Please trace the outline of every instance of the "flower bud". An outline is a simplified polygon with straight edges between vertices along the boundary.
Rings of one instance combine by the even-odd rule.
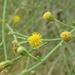
[[[21,55],[27,55],[27,53],[26,48],[25,48],[21,46],[19,46],[17,50],[17,53]]]
[[[17,53],[17,48],[19,47],[17,41],[15,39],[12,43],[13,45],[13,49],[14,53]]]
[[[50,12],[46,12],[43,16],[44,21],[45,20],[54,21],[55,20],[53,16]]]
[[[75,21],[72,22],[73,26],[75,26]]]
[[[11,65],[12,62],[10,60],[6,60],[0,63],[0,70],[1,70]]]
[[[65,31],[61,33],[60,36],[64,41],[68,42],[69,41],[71,37],[71,33],[67,31]]]

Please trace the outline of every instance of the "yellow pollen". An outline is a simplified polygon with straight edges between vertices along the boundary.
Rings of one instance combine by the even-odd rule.
[[[32,36],[31,35],[28,39],[29,43],[32,47],[36,49],[37,48],[41,45],[42,41],[42,36],[41,35],[37,33],[33,33]]]

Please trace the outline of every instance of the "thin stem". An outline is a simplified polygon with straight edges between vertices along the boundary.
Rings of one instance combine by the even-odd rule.
[[[55,20],[55,21],[62,25],[67,27],[74,28],[74,27],[63,23],[56,19]]]
[[[7,58],[7,52],[5,39],[5,25],[4,27],[5,23],[4,25],[5,20],[6,8],[6,4],[7,0],[4,0],[4,5],[3,12],[3,16],[2,29],[2,40],[4,49],[5,61]]]
[[[11,27],[6,23],[6,25],[11,32],[15,40],[17,40],[16,37],[16,35],[21,37],[28,38],[28,37],[24,35],[19,33],[15,33]]]
[[[22,34],[13,32],[14,35],[20,36],[26,38],[27,38],[29,37]]]
[[[22,44],[28,43],[28,41],[23,41],[18,43],[21,45]]]
[[[29,53],[28,56],[29,56],[35,60],[39,60],[40,59],[34,56]]]
[[[1,47],[3,44],[3,42],[1,42],[0,45]]]
[[[26,55],[36,60],[40,60],[38,58],[32,55],[25,49],[24,48],[25,52],[25,55],[28,54]]]
[[[42,8],[42,4],[44,3],[45,0],[41,0],[39,5],[38,5],[37,9],[32,17],[32,18],[30,18],[29,22],[27,22],[27,24],[24,25],[23,28],[21,29],[21,31],[25,30],[25,28],[29,27],[29,26],[31,27],[35,21],[33,22],[34,19],[36,19],[36,17],[39,11]],[[31,24],[30,23],[31,23]],[[30,25],[29,24],[30,24]]]
[[[70,31],[71,33],[75,31],[75,28]]]
[[[25,40],[26,38],[18,36],[15,36],[20,39]]]
[[[26,64],[25,69],[27,69],[30,61],[30,57],[28,57],[27,60]],[[33,50],[34,49],[30,48],[29,52],[30,54],[32,50],[33,53]]]
[[[56,39],[43,39],[43,41],[49,42],[60,41],[61,39],[62,38],[58,38]]]
[[[27,69],[29,64],[30,58],[29,56],[27,59],[25,70],[26,69]]]
[[[40,48],[50,42],[46,42],[42,44],[39,48]],[[33,49],[28,52],[31,53],[34,51],[35,51],[37,50],[33,50]]]
[[[6,25],[11,32],[15,40],[17,41],[17,39],[15,35],[13,34],[14,32],[12,28],[6,23]]]
[[[12,62],[16,61],[22,57],[23,56],[18,56],[18,57],[11,60]]]
[[[68,65],[68,63],[66,55],[64,50],[62,50],[63,54],[63,62],[65,66],[67,72],[69,73],[70,69]]]
[[[60,39],[62,38],[58,38],[56,39],[43,39],[44,42],[54,42],[62,40]],[[74,29],[70,32],[72,33],[75,29]],[[75,36],[72,36],[73,39]]]

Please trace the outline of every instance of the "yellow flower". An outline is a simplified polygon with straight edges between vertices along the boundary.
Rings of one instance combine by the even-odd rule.
[[[29,37],[28,40],[30,45],[35,49],[39,47],[41,45],[42,41],[42,36],[38,33],[34,32],[36,33],[31,34],[33,35]]]
[[[54,21],[54,17],[53,16],[50,12],[46,12],[45,14],[44,12],[43,19],[46,20]]]
[[[0,23],[2,23],[2,19],[0,19]]]
[[[37,7],[37,3],[35,1],[34,6],[35,7]]]
[[[22,70],[22,73],[26,72],[26,70]],[[27,73],[26,75],[28,75]]]
[[[20,21],[20,17],[16,15],[15,17],[14,15],[13,21],[17,23],[18,22]]]
[[[66,31],[65,31],[61,33],[60,36],[64,41],[68,42],[70,39],[72,35],[70,32]]]

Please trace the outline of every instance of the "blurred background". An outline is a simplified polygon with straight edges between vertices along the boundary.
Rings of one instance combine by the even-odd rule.
[[[60,33],[63,31],[69,31],[73,30],[71,28],[63,27],[59,24],[55,22],[44,21],[42,17],[45,12],[49,11],[60,21],[67,24],[72,25],[72,23],[75,19],[75,0],[7,0],[6,16],[6,20],[8,24],[12,27],[15,32],[18,32],[25,35],[30,36],[33,32],[37,32],[39,33],[45,38],[51,39],[58,38],[60,37]],[[58,49],[55,53],[40,66],[36,69],[33,71],[35,71],[35,75],[71,75],[75,75],[75,39],[74,41],[73,39],[69,41],[71,42],[65,43],[60,47]],[[26,57],[24,57],[15,62],[9,67],[8,68],[8,75],[16,75],[23,71],[22,70],[26,68],[30,68],[36,61],[35,62],[32,58]],[[46,56],[59,42],[59,41],[57,42],[51,42],[47,44],[39,49],[32,53],[35,56],[40,56],[42,58]],[[13,51],[12,40],[13,42],[13,37],[12,35],[8,35],[9,31],[6,27],[5,30],[6,38],[6,43],[8,55],[8,59],[10,60],[17,57],[19,55],[16,55]],[[3,6],[4,0],[0,0],[0,19],[2,19],[3,11]],[[4,55],[3,46],[1,46],[0,49],[0,62],[3,61],[4,61]],[[20,17],[20,21],[18,23],[14,23],[13,18],[16,14],[17,15]],[[2,23],[0,23],[0,43],[2,40]],[[29,49],[29,45],[25,44],[22,45]],[[30,73],[29,75],[34,75]],[[19,38],[18,41],[21,41]]]

